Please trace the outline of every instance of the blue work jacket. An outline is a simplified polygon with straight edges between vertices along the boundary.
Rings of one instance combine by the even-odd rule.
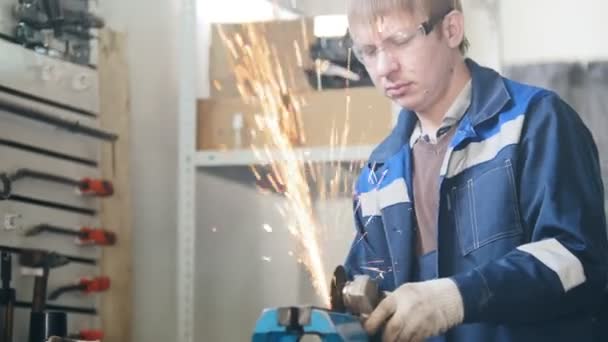
[[[451,277],[456,283],[464,300],[465,322],[436,340],[454,342],[518,342],[605,341],[608,324],[598,324],[608,277],[608,245],[603,188],[597,147],[590,133],[576,112],[553,92],[505,79],[494,71],[467,60],[472,76],[472,103],[459,123],[446,155],[440,174],[437,252],[431,266],[433,278]],[[366,274],[379,281],[383,290],[390,291],[405,283],[415,281],[417,222],[413,203],[411,134],[417,123],[416,114],[404,109],[393,131],[374,151],[356,183],[354,207],[357,233],[345,264],[349,275]]]

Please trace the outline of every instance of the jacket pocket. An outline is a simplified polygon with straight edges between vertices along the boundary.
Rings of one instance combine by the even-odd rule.
[[[453,202],[454,220],[463,257],[476,250],[492,243],[522,235],[523,231],[512,164],[508,158],[501,165],[469,178],[459,185],[452,188],[450,194],[451,204]],[[496,244],[501,251],[495,250],[493,254],[505,252],[515,247],[517,243]]]

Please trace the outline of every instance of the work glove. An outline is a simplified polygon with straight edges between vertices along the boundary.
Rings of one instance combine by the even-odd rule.
[[[371,336],[376,334],[386,322],[382,342],[421,342],[430,337],[439,335],[451,328],[463,322],[464,316],[463,299],[457,286],[449,277],[422,282],[404,284],[392,293],[388,293],[386,297],[371,314],[365,323],[365,329]]]

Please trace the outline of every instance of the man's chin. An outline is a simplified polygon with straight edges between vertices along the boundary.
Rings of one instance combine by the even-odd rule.
[[[409,97],[405,97],[391,98],[392,101],[399,106],[406,109],[415,111],[415,108],[417,108],[418,101],[416,101],[410,97],[408,96]]]

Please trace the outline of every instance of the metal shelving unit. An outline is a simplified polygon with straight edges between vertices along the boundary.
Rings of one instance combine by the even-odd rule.
[[[197,69],[197,46],[191,42],[196,41],[197,29],[196,7],[204,1],[190,0],[180,0],[177,13],[180,18],[180,26],[177,32],[179,57],[179,68],[178,159],[178,216],[177,239],[178,243],[177,258],[177,317],[178,323],[177,342],[194,342],[195,323],[194,319],[196,250],[195,246],[196,236],[196,201],[195,186],[197,170],[204,169],[234,168],[244,170],[252,165],[267,165],[270,159],[281,158],[280,151],[270,151],[272,158],[269,158],[262,150],[258,155],[249,149],[222,151],[217,150],[197,151],[196,144],[197,115],[196,110],[197,84],[196,73],[192,72]],[[374,147],[370,145],[331,148],[327,147],[296,149],[295,154],[298,161],[318,163],[358,161],[367,159]]]
[[[258,157],[252,150],[246,150],[217,151],[200,151],[195,153],[194,165],[198,168],[210,167],[214,167],[262,165],[269,164],[272,160],[276,161],[284,159],[281,155],[280,151],[270,151],[270,159],[264,152],[260,152]],[[352,146],[341,149],[333,149],[324,147],[314,148],[304,148],[296,149],[290,157],[295,157],[297,161],[318,163],[327,162],[346,162],[367,159],[374,147],[371,145],[363,145],[361,146]]]

